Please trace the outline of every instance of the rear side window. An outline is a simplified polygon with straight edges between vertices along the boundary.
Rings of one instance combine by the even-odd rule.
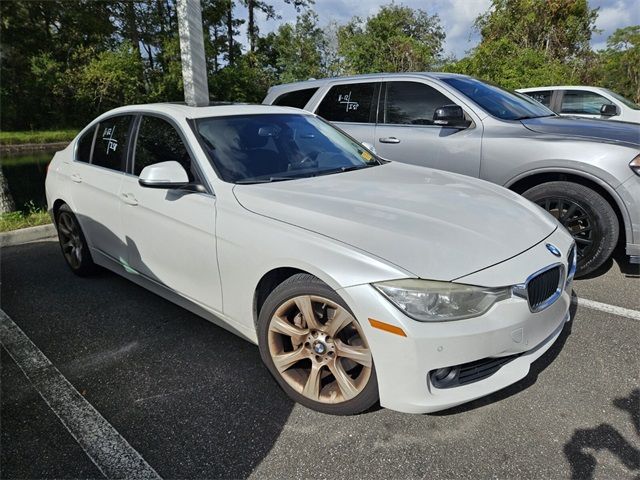
[[[139,176],[142,170],[147,166],[162,162],[171,161],[176,161],[182,165],[188,174],[190,182],[194,180],[191,158],[177,130],[168,122],[160,118],[152,116],[144,116],[141,121],[135,146],[134,169],[134,175]]]
[[[549,108],[551,107],[551,100],[553,91],[548,90],[542,91],[522,92],[528,96]]]
[[[84,162],[89,163],[91,159],[91,153],[95,130],[95,126],[83,134],[83,135],[77,143],[75,160],[79,162]]]
[[[423,83],[402,81],[404,82],[387,82],[384,123],[391,124],[433,125],[433,115],[435,110],[440,107],[454,103],[448,98],[437,90]]]
[[[126,160],[126,154],[129,142],[129,129],[132,119],[132,115],[124,115],[110,118],[99,123],[91,164],[115,170],[124,171]]]
[[[318,89],[317,86],[316,88],[312,88],[294,91],[285,93],[277,97],[271,105],[293,107],[303,109],[308,102]]]
[[[338,85],[333,86],[328,92],[317,109],[316,113],[327,120],[338,122],[373,123],[374,111],[377,102],[374,99],[374,93],[376,90],[376,82],[370,83],[362,83]]]
[[[570,114],[581,114],[600,115],[600,110],[603,104],[612,104],[612,102],[600,95],[596,93],[588,91],[572,90],[564,92],[561,109],[561,113]]]

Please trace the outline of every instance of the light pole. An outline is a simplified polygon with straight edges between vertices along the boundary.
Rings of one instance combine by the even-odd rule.
[[[201,5],[200,0],[177,0],[177,12],[181,53],[182,71],[185,101],[189,106],[205,106],[209,104],[209,96],[202,21]]]

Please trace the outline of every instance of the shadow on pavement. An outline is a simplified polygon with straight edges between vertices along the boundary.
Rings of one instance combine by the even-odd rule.
[[[4,249],[2,253],[2,307],[75,387],[164,478],[246,478],[269,452],[281,433],[293,406],[263,366],[255,346],[124,279],[107,271],[86,279],[78,278],[67,269],[57,243],[41,242]],[[52,451],[57,439],[51,437],[52,455],[40,448],[31,452],[32,464],[64,461]],[[5,477],[18,468],[12,459],[2,455],[2,470]],[[22,424],[27,427],[38,420],[25,409]],[[11,442],[11,432],[3,432],[3,440]],[[18,477],[30,477],[29,471],[20,470]]]

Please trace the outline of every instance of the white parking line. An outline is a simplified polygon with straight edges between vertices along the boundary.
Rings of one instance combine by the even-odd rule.
[[[4,311],[0,310],[0,342],[46,403],[100,471],[108,478],[147,479],[161,479],[159,475],[142,457],[114,428],[71,384]]]
[[[578,304],[578,306],[582,306],[591,309],[624,317],[631,319],[640,320],[640,311],[625,308],[578,297],[574,297],[573,302]]]

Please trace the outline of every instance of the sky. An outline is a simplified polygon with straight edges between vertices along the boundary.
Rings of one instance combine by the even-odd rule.
[[[453,55],[460,58],[479,42],[479,35],[472,28],[476,17],[487,10],[492,1],[489,0],[404,0],[395,2],[412,8],[425,10],[430,14],[438,14],[446,33],[444,49],[445,55]],[[599,8],[599,15],[595,26],[603,32],[592,37],[592,47],[597,50],[606,47],[606,38],[618,28],[640,24],[640,0],[590,0],[590,8]],[[353,16],[367,17],[375,14],[381,5],[389,4],[391,0],[315,0],[314,9],[319,16],[321,26],[333,21],[345,23]],[[266,21],[262,16],[258,15],[258,24],[262,34],[276,30],[281,23],[295,21],[296,13],[295,9],[281,0],[275,0],[274,4],[279,8],[282,19]]]

